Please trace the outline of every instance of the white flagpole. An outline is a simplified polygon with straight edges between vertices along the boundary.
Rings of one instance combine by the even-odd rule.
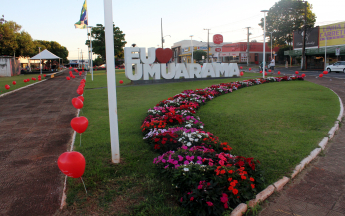
[[[114,47],[113,24],[112,0],[104,0],[104,6],[105,34],[106,56],[107,85],[108,93],[109,120],[110,128],[111,149],[112,159],[112,163],[120,163],[119,139],[118,130],[117,106],[116,83],[115,70]]]

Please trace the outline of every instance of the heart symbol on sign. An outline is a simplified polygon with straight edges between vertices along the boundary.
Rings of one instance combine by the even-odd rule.
[[[87,130],[88,124],[88,120],[87,118],[82,116],[83,117],[76,117],[71,120],[71,126],[76,132],[81,134],[81,133],[85,132],[86,128]]]
[[[156,60],[160,63],[168,63],[171,58],[172,58],[173,54],[172,50],[169,48],[164,48],[166,49],[161,48],[157,48],[156,51]]]
[[[80,178],[83,174],[85,170],[85,168],[86,162],[84,157],[81,153],[73,151],[69,152],[66,152],[60,155],[58,159],[58,166],[61,171],[66,175],[73,178]]]

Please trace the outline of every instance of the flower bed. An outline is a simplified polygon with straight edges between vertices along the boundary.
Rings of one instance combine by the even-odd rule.
[[[148,110],[147,115],[141,127],[146,142],[151,145],[153,150],[159,152],[161,155],[154,159],[153,163],[156,165],[162,176],[171,181],[172,185],[176,188],[181,195],[180,202],[182,206],[194,215],[221,215],[224,211],[235,208],[239,204],[255,198],[256,194],[262,190],[264,186],[264,181],[259,161],[249,158],[237,156],[231,154],[231,148],[227,142],[221,142],[216,136],[209,132],[203,130],[204,125],[196,114],[196,110],[202,105],[216,97],[242,88],[265,83],[296,80],[305,80],[300,76],[271,77],[263,79],[252,79],[243,81],[213,85],[204,89],[186,90],[181,93],[160,102],[152,109]]]

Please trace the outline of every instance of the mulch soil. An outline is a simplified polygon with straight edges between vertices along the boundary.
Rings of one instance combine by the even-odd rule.
[[[264,216],[286,216],[290,215],[299,216],[345,216],[345,127],[340,127],[333,139],[328,144],[324,152],[325,154],[317,157],[311,164],[288,184],[284,188],[282,192],[277,193],[269,198],[265,203],[262,210],[259,215]],[[326,76],[322,78],[307,77],[306,80],[329,88],[338,94],[344,105],[345,99],[345,79],[331,79]],[[342,120],[341,124],[344,124],[344,120]]]
[[[67,151],[72,138],[73,130],[70,125],[72,118],[76,117],[77,111],[72,105],[71,99],[78,96],[76,91],[82,77],[74,73],[77,78],[67,81],[65,77],[69,75],[69,70],[65,70],[63,75],[37,84],[13,93],[0,98],[0,215],[53,215],[60,207],[63,188],[64,175],[60,171],[57,165],[57,159],[62,153]]]

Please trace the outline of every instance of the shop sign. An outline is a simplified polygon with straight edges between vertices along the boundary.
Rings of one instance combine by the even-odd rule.
[[[321,47],[325,46],[326,42],[326,35],[327,37],[327,46],[330,46],[341,45],[345,44],[345,22],[339,22],[341,23],[337,23],[328,25],[320,26],[319,40],[319,46]]]
[[[223,36],[220,34],[215,34],[213,37],[213,43],[218,44],[224,43],[223,42]]]
[[[221,52],[221,48],[215,48],[216,53],[217,52]]]

